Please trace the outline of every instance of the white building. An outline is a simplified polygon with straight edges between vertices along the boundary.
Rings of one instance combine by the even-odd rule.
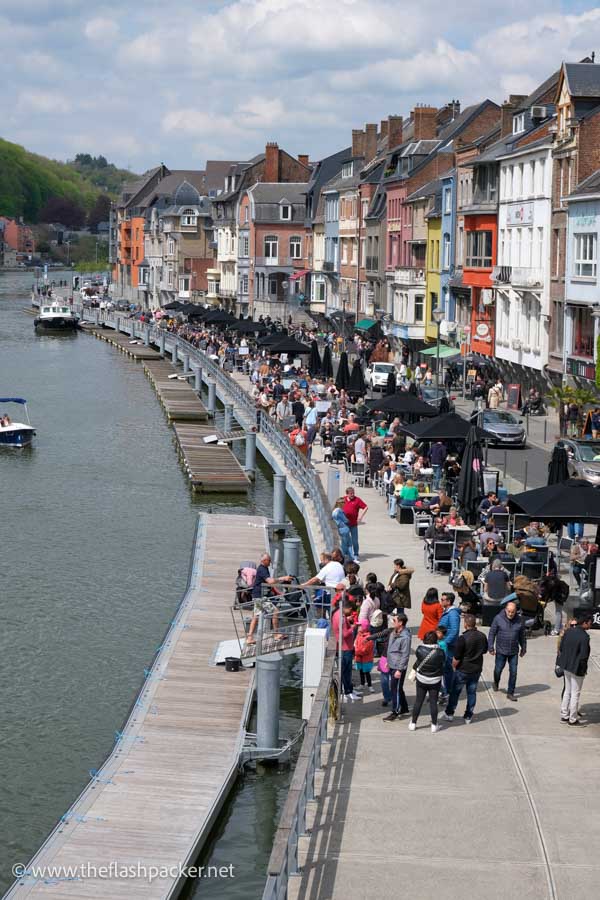
[[[550,136],[546,136],[500,159],[500,187],[498,221],[498,263],[493,272],[496,296],[496,357],[511,364],[541,372],[548,361],[551,263],[552,163]]]

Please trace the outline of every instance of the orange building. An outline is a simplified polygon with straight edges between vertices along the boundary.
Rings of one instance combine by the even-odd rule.
[[[472,352],[492,357],[495,353],[495,308],[493,286],[491,279],[492,270],[497,261],[497,218],[495,213],[491,215],[465,215],[464,222],[466,248],[463,269],[463,285],[471,287],[471,348]]]

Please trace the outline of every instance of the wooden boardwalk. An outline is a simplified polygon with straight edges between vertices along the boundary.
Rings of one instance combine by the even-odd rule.
[[[155,353],[153,359],[144,363],[144,369],[156,392],[169,421],[205,421],[209,418],[207,411],[194,389],[187,381],[170,378],[176,371],[173,365],[165,360],[158,358]]]
[[[188,476],[193,492],[246,492],[251,482],[235,456],[227,445],[214,443],[204,444],[204,437],[215,432],[214,426],[210,424],[186,423],[177,422],[173,424],[178,451],[181,463]]]
[[[149,360],[160,359],[158,351],[144,344],[142,339],[136,338],[134,343],[129,335],[119,333],[111,329],[85,324],[83,330],[112,345],[127,355],[137,360]]]
[[[88,900],[94,898],[155,900],[176,896],[179,878],[176,872],[149,882],[146,877],[94,877],[100,866],[175,866],[191,864],[205,841],[237,774],[251,698],[252,672],[226,673],[224,666],[210,667],[208,663],[218,642],[236,637],[230,611],[238,565],[242,558],[257,559],[268,547],[267,520],[259,516],[202,514],[199,519],[188,589],[111,756],[60,822],[31,862],[29,867],[86,866],[90,877],[58,875],[46,879],[29,874],[11,888],[6,898],[47,897],[56,900]]]

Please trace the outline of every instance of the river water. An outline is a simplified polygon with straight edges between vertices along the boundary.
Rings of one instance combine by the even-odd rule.
[[[120,728],[185,589],[196,515],[202,509],[272,515],[272,493],[268,469],[261,468],[249,497],[193,498],[178,464],[166,420],[141,366],[102,342],[86,335],[35,336],[32,318],[22,311],[29,303],[31,274],[0,273],[0,396],[25,396],[37,435],[33,449],[0,451],[0,616],[0,683],[2,687],[2,726],[0,730],[0,893],[10,885],[12,864],[26,863],[113,747],[114,733]],[[289,771],[257,768],[242,775],[201,862],[236,866],[235,880],[202,883],[202,897],[238,898],[260,895],[273,832],[289,778]],[[282,698],[282,735],[293,733],[299,723],[298,661],[287,663]],[[19,407],[5,408],[14,420],[22,416]],[[200,890],[190,884],[188,897]]]

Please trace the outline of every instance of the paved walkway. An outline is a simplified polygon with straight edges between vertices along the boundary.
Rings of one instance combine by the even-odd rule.
[[[503,900],[517,896],[534,900],[596,900],[600,878],[600,861],[595,849],[600,839],[600,801],[595,787],[600,731],[600,661],[592,662],[583,690],[582,709],[591,722],[586,728],[574,729],[559,723],[560,681],[554,677],[555,638],[532,637],[526,657],[520,661],[517,705],[505,700],[505,677],[500,694],[490,691],[492,664],[488,657],[480,683],[475,720],[468,726],[462,722],[463,699],[458,707],[459,718],[434,735],[430,731],[428,714],[422,713],[416,733],[409,733],[406,719],[385,723],[379,691],[344,707],[344,721],[335,727],[328,766],[324,769],[310,834],[302,840],[300,852],[301,875],[291,881],[290,898],[395,898],[401,893],[421,900],[470,897]],[[411,583],[413,607],[408,618],[413,631],[420,621],[420,601],[428,586],[448,587],[446,577],[433,576],[424,568],[422,544],[411,528],[389,520],[383,498],[370,488],[356,490],[370,506],[360,531],[362,571],[375,570],[383,581],[390,576],[393,557],[400,556],[416,570]],[[600,655],[600,637],[592,632],[593,653]],[[316,459],[316,466],[325,480],[327,467]],[[415,691],[408,681],[407,696],[412,706]]]

